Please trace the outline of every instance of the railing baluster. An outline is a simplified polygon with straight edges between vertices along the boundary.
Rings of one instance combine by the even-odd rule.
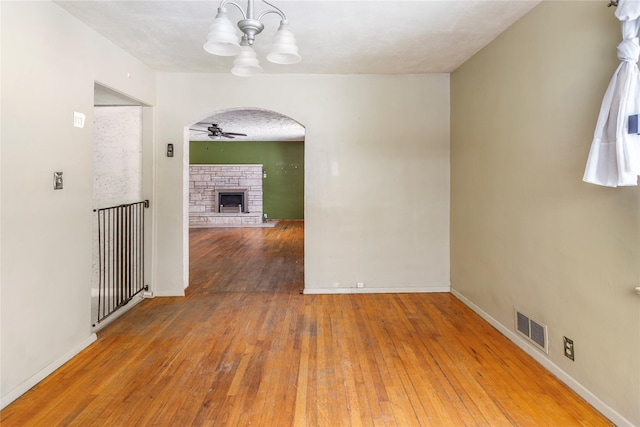
[[[150,207],[147,200],[131,204],[98,209],[98,259],[99,263],[98,306],[98,316],[96,324],[102,321],[128,302],[136,295],[145,289],[144,278],[144,208]]]

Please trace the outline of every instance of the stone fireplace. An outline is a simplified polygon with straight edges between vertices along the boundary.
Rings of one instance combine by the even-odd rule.
[[[240,226],[254,226],[261,225],[263,209],[262,204],[262,181],[263,165],[259,164],[249,165],[231,165],[199,164],[190,166],[189,197],[189,221],[191,227]]]

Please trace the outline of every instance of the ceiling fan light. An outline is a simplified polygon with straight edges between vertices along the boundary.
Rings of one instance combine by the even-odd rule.
[[[287,22],[281,22],[280,26],[274,38],[271,50],[267,57],[267,59],[271,62],[279,64],[294,64],[301,61],[301,57],[298,52],[298,49],[295,37],[293,33],[289,28]]]
[[[210,27],[206,42],[203,46],[204,50],[212,54],[223,56],[232,56],[237,55],[240,51],[239,37],[238,37],[235,26],[229,19],[224,8],[219,8],[216,17]]]
[[[243,45],[241,47],[241,51],[234,61],[233,67],[231,71],[233,75],[244,76],[252,76],[261,73],[263,70],[259,63],[256,53],[251,46]]]

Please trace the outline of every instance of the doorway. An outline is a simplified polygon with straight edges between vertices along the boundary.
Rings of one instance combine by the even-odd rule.
[[[95,332],[140,301],[149,275],[152,246],[150,242],[152,223],[148,210],[151,193],[149,183],[152,171],[152,108],[145,104],[96,82],[94,86],[93,205],[94,214],[93,225],[91,301],[91,321]]]
[[[189,286],[206,284],[208,291],[271,292],[293,291],[300,292],[304,289],[303,255],[304,249],[304,126],[291,118],[272,111],[255,108],[239,108],[215,112],[185,129],[185,155],[188,159],[189,192],[185,196],[185,203],[189,208],[190,227],[185,231],[189,249]],[[248,200],[251,209],[230,209],[220,210],[217,195],[226,190],[237,192],[237,188],[259,189],[260,201]],[[261,261],[271,257],[282,265],[290,263],[291,275],[273,270],[268,278],[264,273],[271,269]],[[215,259],[202,265],[203,253],[215,252],[236,267],[225,268]],[[224,245],[231,241],[248,243],[238,244],[224,252]],[[210,128],[231,134],[227,137],[212,133]],[[235,258],[241,246],[245,250],[243,259]],[[272,277],[285,276],[284,280],[269,283]],[[256,261],[242,266],[246,257],[252,257]],[[210,176],[202,176],[203,171],[216,171]],[[247,219],[259,212],[258,221]],[[202,246],[210,245],[209,251]]]

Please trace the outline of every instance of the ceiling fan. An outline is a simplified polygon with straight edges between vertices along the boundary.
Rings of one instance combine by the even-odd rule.
[[[224,132],[221,127],[217,124],[212,123],[205,129],[207,130],[190,128],[191,131],[203,133],[207,133],[210,138],[217,138],[221,137],[233,139],[237,136],[247,136],[245,133]]]

